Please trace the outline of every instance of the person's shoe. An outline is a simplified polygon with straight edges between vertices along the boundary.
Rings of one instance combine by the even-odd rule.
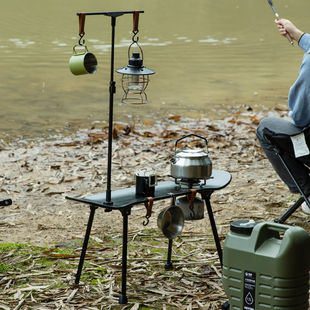
[[[303,212],[308,215],[310,215],[310,209],[306,203],[307,202],[303,202],[301,206],[302,212]],[[308,196],[308,200],[310,200],[310,196]]]

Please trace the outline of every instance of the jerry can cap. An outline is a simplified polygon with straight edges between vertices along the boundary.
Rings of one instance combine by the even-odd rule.
[[[250,235],[254,227],[257,223],[252,219],[248,220],[242,220],[234,221],[230,223],[230,230],[233,232],[241,234]]]

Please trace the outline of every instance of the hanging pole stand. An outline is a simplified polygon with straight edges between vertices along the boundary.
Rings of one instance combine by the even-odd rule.
[[[116,18],[123,15],[130,14],[144,13],[144,11],[113,11],[111,12],[83,12],[77,13],[78,17],[83,16],[83,17],[97,15],[101,15],[111,17],[111,25],[112,29],[111,42],[111,59],[110,68],[111,68],[110,72],[109,95],[109,118],[108,141],[108,150],[107,173],[107,179],[106,194],[106,198],[104,204],[107,206],[112,206],[113,202],[111,198],[111,185],[112,163],[112,153],[113,131],[113,111],[114,95],[116,92],[116,88],[114,78],[114,56],[115,36]]]

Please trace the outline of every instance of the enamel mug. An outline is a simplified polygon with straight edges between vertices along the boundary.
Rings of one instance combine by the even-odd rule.
[[[81,51],[76,51],[76,47],[79,47],[79,45],[75,45],[73,48],[73,54],[70,59],[69,62],[69,67],[72,73],[75,75],[92,74],[96,72],[97,66],[97,60],[93,53],[88,52],[88,50],[86,46],[80,46],[85,49]]]

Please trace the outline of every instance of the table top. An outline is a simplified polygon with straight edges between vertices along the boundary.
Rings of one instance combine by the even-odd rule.
[[[147,201],[147,197],[136,197],[135,193],[136,189],[135,186],[133,187],[117,190],[111,192],[111,200],[114,204],[108,204],[106,201],[106,193],[100,193],[84,197],[83,198],[66,196],[66,199],[72,200],[100,207],[112,209],[120,209],[132,206],[138,204],[143,203]],[[225,187],[230,183],[231,179],[231,174],[226,171],[220,170],[213,170],[210,178],[206,180],[206,184],[200,183],[202,184],[194,189],[199,193],[203,193],[207,192],[211,193],[216,190],[219,190]],[[163,181],[159,182],[155,189],[154,201],[157,200],[165,199],[170,197],[183,196],[191,192],[189,188],[184,188],[177,184],[173,181]]]

